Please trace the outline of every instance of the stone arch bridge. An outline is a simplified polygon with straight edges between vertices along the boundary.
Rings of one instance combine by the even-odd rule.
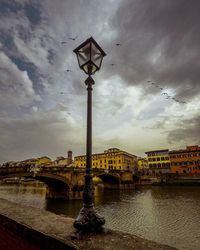
[[[46,184],[47,188],[46,197],[49,198],[79,199],[83,198],[82,197],[82,193],[84,184],[85,169],[63,166],[33,166],[21,165],[23,166],[12,167],[8,167],[0,168],[0,180],[8,178],[18,177],[31,178],[38,180]],[[102,181],[104,188],[115,189],[129,189],[134,187],[133,175],[131,171],[111,170],[104,170],[99,168],[97,169],[93,169],[93,177],[99,177]]]

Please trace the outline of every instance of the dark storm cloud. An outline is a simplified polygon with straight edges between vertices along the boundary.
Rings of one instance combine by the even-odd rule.
[[[15,13],[19,11],[20,9],[21,11],[22,6],[18,3],[14,2],[16,1],[1,0],[0,3],[0,12],[2,15],[6,15],[11,13],[11,12]]]
[[[40,23],[41,19],[41,13],[40,6],[38,2],[39,1],[30,1],[30,3],[26,3],[24,7],[24,12],[25,10],[26,15],[31,23],[32,24],[36,25]]]
[[[42,19],[41,14],[41,9],[38,0],[26,1],[6,1],[0,0],[0,6],[1,20],[2,24],[0,26],[0,39],[1,49],[11,61],[11,62],[15,64],[21,72],[26,71],[29,77],[35,86],[36,90],[41,87],[40,79],[42,74],[39,68],[34,65],[26,55],[22,54],[17,45],[16,41],[16,37],[18,37],[27,44],[29,43],[34,36],[35,32],[35,28],[39,25]],[[30,49],[32,49],[30,45]]]
[[[122,44],[113,55],[113,62],[121,66],[116,69],[128,84],[136,84],[150,79],[165,87],[172,87],[176,89],[178,97],[190,98],[200,92],[200,86],[199,82],[200,76],[200,65],[199,61],[200,55],[200,34],[199,30],[200,18],[200,0],[195,0],[191,1],[185,0],[176,0],[172,1],[160,0],[161,1],[153,0],[128,0],[120,2],[122,3],[112,21],[112,28],[117,31],[116,41]]]
[[[193,142],[195,144],[200,144],[200,116],[198,116],[191,119],[187,119],[183,120],[178,123],[177,124],[177,128],[169,132],[168,136],[168,140],[170,143],[183,141],[187,142],[188,140]]]
[[[36,0],[30,0],[30,1],[23,4],[23,1],[20,2],[22,3],[11,0],[1,0],[0,3],[0,13],[3,15],[9,15],[12,13],[17,13],[20,11],[24,12],[27,17],[31,23],[36,25],[39,24],[39,23],[41,19],[41,14],[39,2]]]
[[[17,58],[11,57],[10,59],[14,62],[21,71],[27,71],[29,78],[34,81],[35,79],[35,81],[38,80],[37,73],[36,74],[37,69],[33,63],[27,62],[21,59],[22,58]]]

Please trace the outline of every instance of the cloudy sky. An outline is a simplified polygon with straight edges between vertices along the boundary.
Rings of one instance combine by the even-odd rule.
[[[86,128],[86,90],[84,82],[86,75],[78,67],[77,61],[73,49],[92,35],[107,54],[103,61],[101,70],[94,75],[95,83],[93,93],[93,152],[100,152],[111,147],[117,147],[137,155],[144,155],[145,151],[165,148],[176,149],[187,145],[200,144],[200,14],[200,0],[194,0],[93,0],[0,0],[0,163],[11,160],[22,160],[28,158],[46,155],[53,159],[57,156],[66,155],[67,150],[72,150],[74,155],[85,154]],[[117,42],[122,45],[116,47]],[[65,70],[71,69],[72,73]],[[77,38],[74,40],[68,38]]]

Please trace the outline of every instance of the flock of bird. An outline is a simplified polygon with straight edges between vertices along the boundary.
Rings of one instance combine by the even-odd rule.
[[[160,93],[164,96],[165,96],[165,99],[171,99],[176,102],[179,103],[186,104],[186,102],[178,99],[174,97],[173,97],[166,92],[164,92]],[[149,80],[147,82],[151,84],[153,86],[161,90],[162,91],[164,90],[161,86],[156,84],[156,83]]]
[[[187,102],[178,99],[174,97],[173,97],[166,92],[162,92],[161,94],[166,97],[164,98],[167,99],[171,99],[176,102],[179,103],[185,104]],[[156,83],[149,80],[147,82],[154,86],[154,87],[158,88],[162,91],[164,90],[160,85],[156,85]],[[75,41],[77,41],[75,40],[79,37],[77,36],[73,37],[68,37],[68,40]],[[61,45],[63,45],[67,44],[67,41],[61,41]],[[74,72],[70,69],[66,69],[65,72],[69,73],[70,72]],[[123,45],[120,43],[116,43],[115,46],[118,46],[116,47]],[[116,65],[113,63],[108,64],[113,67],[114,66]],[[65,94],[64,92],[60,92],[60,94]]]

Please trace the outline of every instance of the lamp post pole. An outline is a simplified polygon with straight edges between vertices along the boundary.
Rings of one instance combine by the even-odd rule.
[[[92,231],[94,232],[102,230],[102,227],[105,223],[105,219],[97,213],[94,207],[94,197],[92,177],[93,177],[92,168],[92,90],[92,86],[95,82],[91,76],[93,74],[100,69],[103,58],[106,54],[92,37],[91,37],[77,47],[74,51],[76,53],[78,61],[80,68],[89,76],[85,81],[87,88],[87,130],[86,153],[86,162],[85,183],[83,191],[83,206],[80,211],[78,216],[74,222],[74,226],[79,232],[87,232]]]
[[[94,200],[93,189],[93,184],[92,179],[93,175],[92,166],[92,90],[93,90],[92,86],[95,83],[90,73],[88,77],[85,82],[85,83],[87,87],[87,132],[86,153],[86,166],[85,183],[83,193],[83,207],[80,211],[78,216],[74,223],[74,227],[80,232],[94,231],[98,231],[102,230],[102,225],[106,224],[105,223],[105,219],[96,212],[93,201]]]
[[[88,207],[94,206],[93,205],[93,190],[92,175],[93,177],[92,170],[92,89],[93,91],[92,85],[95,83],[91,76],[89,75],[90,76],[86,79],[85,83],[87,87],[87,132],[86,151],[86,167],[85,184],[83,194],[83,204]]]

